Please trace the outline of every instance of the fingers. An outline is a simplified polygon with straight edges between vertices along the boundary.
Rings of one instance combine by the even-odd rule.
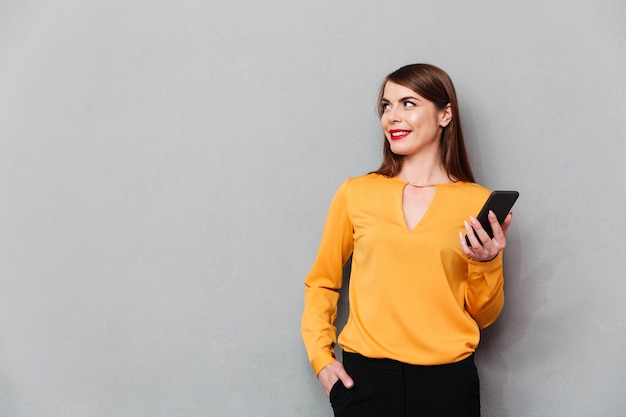
[[[499,242],[505,242],[505,237],[507,233],[512,220],[513,213],[509,212],[502,223],[503,224],[499,224],[497,219],[495,215],[490,211],[489,218],[490,224],[492,228],[493,234],[494,235],[493,239]]]
[[[490,246],[489,237],[478,221],[471,216],[470,221],[474,226],[472,226],[465,221],[464,223],[468,241],[469,240],[471,246],[468,246],[466,240],[461,232],[459,232],[459,239],[463,252],[470,258],[476,261],[485,261],[493,259],[497,254],[492,254],[486,249]],[[482,235],[480,241],[477,236],[478,234]],[[487,242],[483,245],[481,241]]]
[[[342,365],[339,378],[342,382],[345,387],[349,389],[353,387],[354,386],[354,382],[350,376],[346,372],[344,367]]]
[[[354,384],[352,379],[345,370],[345,369],[342,363],[337,361],[332,364],[332,369],[336,378],[334,380],[340,379],[346,388],[351,388]]]
[[[330,395],[330,391],[337,381],[340,380],[346,388],[350,389],[354,386],[354,382],[351,377],[347,373],[343,365],[339,362],[335,361],[323,368],[318,374],[318,378],[323,387],[328,397]]]
[[[464,221],[466,233],[471,245],[469,248],[461,233],[460,236],[460,242],[463,252],[472,259],[478,261],[488,261],[494,259],[498,254],[506,245],[506,241],[505,236],[511,221],[512,214],[509,213],[501,227],[495,214],[490,211],[488,218],[494,235],[491,239],[480,223],[474,217],[470,217],[470,221],[471,225]]]
[[[470,221],[471,225],[465,220],[464,223],[466,234],[472,248],[475,248],[481,246],[481,242],[477,234],[478,230],[482,230],[482,227],[478,221],[474,218],[470,216]]]
[[[507,233],[512,220],[513,214],[512,212],[509,212],[502,224],[501,227],[504,234],[506,236]]]

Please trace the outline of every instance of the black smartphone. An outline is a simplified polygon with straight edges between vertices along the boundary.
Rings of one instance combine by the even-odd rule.
[[[493,238],[493,232],[488,219],[488,215],[489,211],[493,211],[497,218],[499,223],[501,224],[508,214],[519,196],[519,192],[515,191],[493,191],[480,211],[476,218],[479,221],[483,228],[488,234],[490,238]],[[465,235],[466,242],[469,247],[471,245],[469,238]]]

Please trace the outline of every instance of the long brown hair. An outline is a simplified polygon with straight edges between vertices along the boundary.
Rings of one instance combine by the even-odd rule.
[[[454,86],[448,74],[438,67],[428,64],[412,64],[400,68],[387,76],[381,86],[378,97],[378,108],[379,118],[383,113],[382,100],[386,83],[391,82],[408,88],[433,103],[440,111],[450,104],[453,117],[449,124],[443,128],[440,140],[440,151],[441,161],[449,178],[460,181],[475,182],[465,147],[460,118],[458,103]],[[391,177],[398,175],[402,166],[403,156],[392,153],[388,140],[384,138],[383,162],[380,167],[375,173]]]

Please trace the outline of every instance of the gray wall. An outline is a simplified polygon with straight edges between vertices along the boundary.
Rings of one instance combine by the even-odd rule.
[[[330,408],[308,364],[299,333],[304,278],[313,260],[329,200],[341,181],[376,168],[380,161],[381,136],[375,112],[376,89],[385,74],[409,62],[430,62],[445,68],[455,81],[460,97],[468,144],[479,181],[490,188],[514,188],[520,191],[505,261],[507,302],[500,320],[485,332],[478,356],[485,416],[621,416],[626,412],[624,355],[626,344],[625,220],[626,5],[622,0],[536,1],[515,2],[469,1],[362,0],[298,2],[284,0],[252,1],[2,0],[0,8],[0,417],[331,416]]]

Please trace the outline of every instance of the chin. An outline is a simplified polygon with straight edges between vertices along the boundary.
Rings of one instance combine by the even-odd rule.
[[[405,148],[400,146],[395,146],[391,145],[390,148],[391,152],[397,155],[404,156],[409,155],[411,152]]]

